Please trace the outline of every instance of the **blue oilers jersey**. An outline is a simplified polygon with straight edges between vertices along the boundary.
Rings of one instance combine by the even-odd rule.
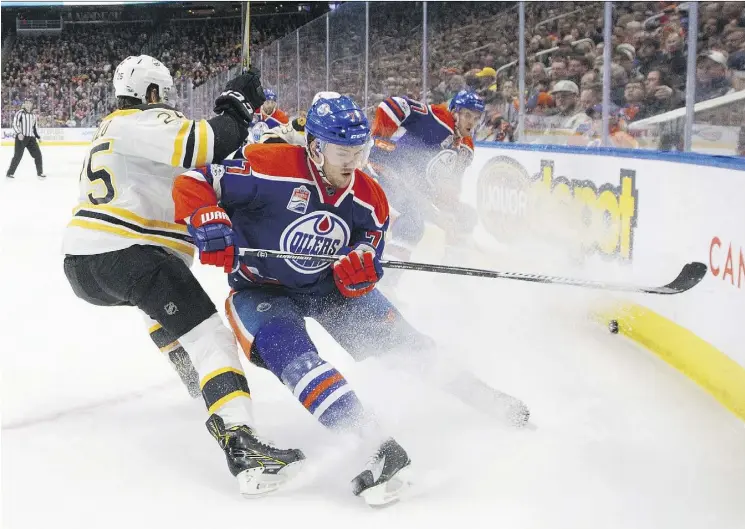
[[[425,176],[428,166],[443,162],[440,157],[447,158],[447,164],[459,164],[460,169],[467,167],[472,161],[474,148],[471,136],[463,138],[457,137],[454,116],[445,105],[428,105],[403,97],[389,97],[379,104],[371,131],[375,142],[370,154],[370,166],[377,171],[401,174],[410,178]]]
[[[185,173],[176,180],[173,192],[178,220],[183,220],[199,207],[218,203],[229,215],[237,238],[236,246],[312,255],[334,255],[344,253],[361,242],[370,245],[381,257],[384,247],[384,235],[388,227],[388,202],[380,186],[364,172],[357,170],[346,188],[336,189],[326,183],[315,165],[307,156],[305,148],[287,144],[256,144],[244,148],[245,160],[228,160]],[[336,289],[329,262],[287,260],[242,256],[237,270],[230,274],[229,283],[236,290],[261,285],[273,285],[294,293],[323,294]]]

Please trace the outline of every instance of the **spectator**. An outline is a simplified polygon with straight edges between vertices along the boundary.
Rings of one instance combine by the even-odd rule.
[[[638,49],[637,60],[639,72],[643,75],[648,74],[650,70],[663,63],[664,59],[663,55],[659,49],[658,42],[655,38],[649,36],[644,39]]]
[[[551,72],[550,77],[552,82],[556,83],[555,82],[567,79],[568,75],[569,75],[566,61],[563,59],[555,59],[551,64]]]
[[[727,64],[727,59],[722,52],[709,50],[698,57],[696,69],[696,86],[695,101],[700,102],[719,97],[733,91],[730,79],[727,76],[728,71]]]
[[[531,65],[527,98],[529,99],[537,97],[539,93],[548,91],[549,78],[545,68],[542,63],[537,62]]]
[[[631,44],[621,44],[616,47],[613,61],[623,67],[626,72],[629,79],[634,79],[638,73],[635,68],[636,51]]]
[[[599,90],[593,87],[594,88],[586,88],[582,89],[580,96],[580,106],[584,112],[590,115],[591,109],[602,102],[602,96]]]
[[[568,67],[568,79],[576,83],[574,84],[580,85],[581,83],[582,76],[589,71],[591,66],[588,60],[583,54],[576,53],[569,56]]]
[[[553,115],[563,118],[558,122],[558,128],[575,134],[584,125],[589,125],[591,120],[579,105],[579,90],[577,86],[574,82],[567,80],[563,80],[556,83],[550,94],[555,98],[556,106],[556,111]]]
[[[631,122],[639,119],[639,115],[643,113],[643,105],[645,98],[645,91],[642,83],[636,81],[627,83],[624,89],[624,96],[626,103],[621,109],[621,113],[626,122]]]
[[[725,2],[722,8],[722,18],[726,26],[736,27],[738,26],[745,27],[745,11],[743,8],[742,2],[736,2],[731,1]]]
[[[728,67],[740,71],[745,71],[745,27],[738,27],[726,32],[724,40],[726,50],[729,54]]]
[[[668,67],[674,79],[675,88],[680,88],[684,87],[686,71],[686,56],[683,50],[683,41],[681,35],[676,31],[670,31],[665,39],[664,50],[661,59]]]
[[[672,88],[669,74],[666,69],[658,68],[650,71],[647,75],[644,86],[645,98],[642,112],[637,119],[643,119],[669,111],[678,108],[684,104],[684,98],[681,92]]]
[[[582,76],[580,84],[580,88],[583,90],[594,86],[600,84],[601,78],[599,74],[596,70],[590,70]]]

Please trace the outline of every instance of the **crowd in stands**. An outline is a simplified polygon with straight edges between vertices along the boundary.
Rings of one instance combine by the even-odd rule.
[[[422,93],[422,5],[411,3],[375,3],[370,7],[367,110],[371,114],[381,100],[390,95],[404,95],[434,103],[446,102],[458,91],[468,87],[478,90],[488,102],[485,120],[477,134],[479,140],[515,141],[520,102],[525,103],[526,133],[558,136],[556,142],[567,142],[566,136],[582,136],[568,141],[586,144],[601,138],[604,34],[604,2],[526,2],[526,91],[521,98],[518,92],[518,10],[515,2],[428,3],[426,95]],[[611,96],[611,141],[618,146],[636,146],[629,124],[686,106],[688,3],[658,2],[614,2],[610,70]],[[745,88],[745,2],[700,2],[694,103],[708,100]],[[365,16],[363,4],[346,4],[330,15],[330,87],[363,102],[365,95]],[[299,84],[300,106],[308,103],[313,92],[325,88],[325,63],[301,52],[300,73],[298,78],[294,53],[280,54],[281,72],[265,71],[264,82],[279,91],[280,105],[291,113],[300,112],[296,90]],[[745,104],[740,110],[723,107],[711,115],[696,113],[697,122],[738,126],[745,122]],[[302,36],[303,50],[325,49],[325,33]],[[294,51],[293,34],[280,41],[280,49]],[[264,51],[273,65],[277,60],[274,43]]]
[[[477,139],[500,141],[514,141],[520,104],[525,104],[526,128],[557,129],[590,139],[600,136],[604,39],[602,2],[546,2],[526,2],[526,94],[518,94],[518,14],[515,2],[428,3],[428,36],[427,93],[422,95],[422,4],[395,1],[371,3],[369,28],[368,112],[387,95],[404,95],[434,103],[446,101],[459,90],[470,86],[486,97],[487,111]],[[16,108],[25,94],[38,92],[43,120],[48,109],[55,123],[82,123],[112,101],[110,90],[111,69],[125,56],[150,50],[170,68],[178,85],[197,86],[240,62],[240,17],[208,20],[174,20],[156,27],[146,24],[120,24],[109,26],[102,42],[96,24],[67,25],[59,37],[19,37],[3,71],[3,103],[3,119],[6,123],[6,107]],[[630,123],[686,106],[688,3],[654,2],[614,2],[610,71],[612,140],[621,145],[633,145],[635,140],[625,133]],[[302,107],[317,90],[326,89],[325,24],[321,20],[301,29],[301,60],[298,66],[294,33],[278,43],[271,41],[294,30],[293,21],[281,16],[266,16],[252,33],[252,57],[265,61],[264,82],[279,91],[281,105],[292,114],[304,110],[297,105],[298,89]],[[695,102],[706,101],[745,87],[745,2],[700,2]],[[362,102],[365,92],[365,3],[346,3],[330,14],[330,86]],[[736,123],[745,116],[729,111],[714,118]],[[45,110],[44,98],[54,102]],[[92,11],[82,17],[98,16]]]
[[[135,12],[114,10],[102,12],[90,9],[66,14],[62,18],[85,23],[66,23],[62,32],[55,35],[17,36],[2,66],[2,124],[6,127],[26,97],[34,102],[41,127],[95,126],[98,120],[115,108],[112,79],[114,69],[126,56],[148,53],[160,58],[172,73],[177,89],[195,88],[219,72],[224,72],[240,62],[242,39],[240,16],[211,19],[171,20],[164,26],[149,20],[132,22],[133,17],[143,17]],[[252,45],[257,46],[293,30],[293,18],[279,16],[258,18],[257,30],[252,32]]]
[[[575,142],[583,144],[601,137],[603,58],[603,5],[599,3],[565,3],[560,6],[548,2],[527,4],[526,15],[527,51],[525,109],[527,115],[526,130],[541,128],[544,133],[556,129],[584,139]],[[686,5],[669,2],[615,2],[611,47],[611,141],[618,146],[636,146],[636,140],[627,131],[630,123],[686,106],[686,92],[688,15]],[[745,2],[701,2],[699,6],[699,38],[697,48],[695,79],[695,104],[745,89]],[[452,90],[467,85],[477,88],[488,100],[486,125],[479,132],[479,139],[514,141],[519,107],[521,103],[517,88],[517,66],[503,70],[497,76],[496,68],[517,59],[516,47],[507,45],[503,40],[494,47],[499,57],[481,55],[479,63],[461,66],[460,70],[448,74]],[[728,106],[708,118],[712,124],[743,126],[745,115],[743,103],[738,110]],[[536,27],[536,21],[547,20],[564,13],[571,14]],[[536,56],[539,52],[553,48],[557,51]],[[517,39],[513,31],[506,34],[506,39]],[[453,93],[446,90],[438,96],[447,97]]]
[[[25,98],[30,98],[37,108],[40,126],[65,126],[86,125],[88,117],[106,112],[111,104],[112,77],[113,70],[121,59],[121,54],[127,55],[140,49],[148,41],[142,25],[116,25],[108,27],[104,35],[96,25],[73,25],[57,36],[40,36],[19,38],[2,69],[3,124],[9,119],[20,106]]]

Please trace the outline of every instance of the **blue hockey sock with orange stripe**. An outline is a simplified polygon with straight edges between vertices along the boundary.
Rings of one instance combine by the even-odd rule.
[[[287,365],[280,377],[283,382],[306,409],[324,426],[335,429],[353,429],[360,425],[360,420],[364,413],[362,406],[355,393],[342,374],[335,369],[332,365],[321,358],[314,350],[296,358]]]
[[[283,382],[304,407],[323,425],[333,429],[350,430],[357,430],[365,413],[357,396],[341,373],[320,357],[306,330],[304,320],[298,314],[285,314],[278,317],[273,317],[263,322],[250,347],[252,362],[268,369]]]

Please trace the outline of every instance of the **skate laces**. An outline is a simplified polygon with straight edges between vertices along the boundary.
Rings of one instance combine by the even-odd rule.
[[[370,456],[368,458],[365,468],[369,469],[369,468],[374,466],[378,464],[381,459],[385,456],[387,441],[386,441]]]
[[[278,450],[274,441],[268,438],[258,435],[255,430],[246,425],[240,425],[238,426],[234,426],[229,430],[237,431],[241,431],[249,435],[253,440],[256,445],[263,449]]]

